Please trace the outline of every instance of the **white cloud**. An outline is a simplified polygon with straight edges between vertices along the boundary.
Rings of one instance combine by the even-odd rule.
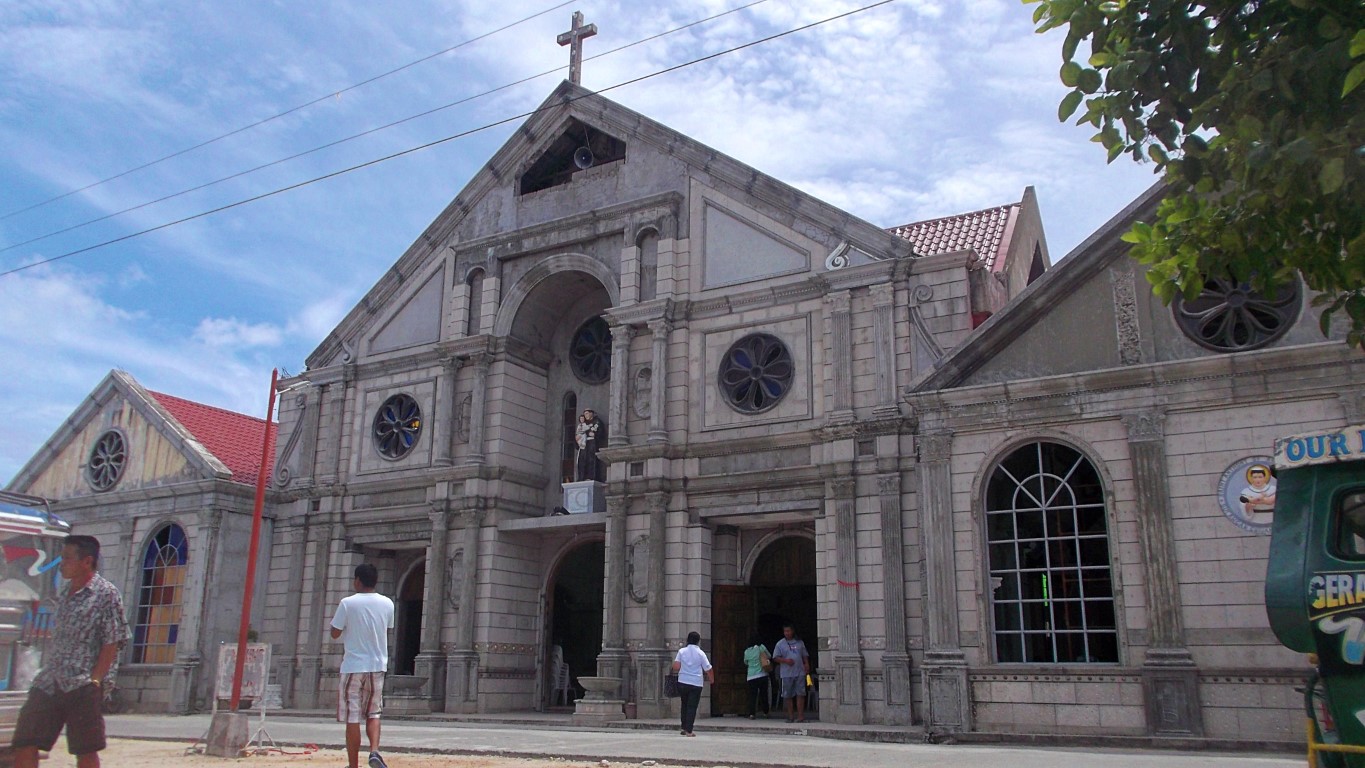
[[[264,323],[254,324],[244,322],[234,318],[203,318],[193,333],[194,340],[209,347],[222,348],[257,347],[271,347],[279,345],[282,340],[282,330],[276,326]]]

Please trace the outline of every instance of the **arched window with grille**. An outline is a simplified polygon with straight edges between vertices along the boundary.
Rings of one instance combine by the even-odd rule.
[[[987,482],[984,507],[995,658],[1000,663],[1118,663],[1119,653],[1105,493],[1096,467],[1073,446],[1047,441],[1028,444],[1009,453],[994,467]]]
[[[176,645],[184,600],[184,589],[188,568],[188,544],[184,530],[176,524],[169,524],[159,529],[147,544],[143,552],[137,613],[133,641],[133,662],[154,664],[173,663],[175,659]]]

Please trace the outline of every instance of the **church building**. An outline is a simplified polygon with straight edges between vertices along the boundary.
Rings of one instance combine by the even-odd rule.
[[[888,229],[863,221],[568,81],[498,151],[282,386],[260,613],[254,618],[288,707],[331,707],[341,654],[326,625],[357,563],[372,562],[398,608],[389,703],[402,711],[464,713],[568,710],[584,677],[617,678],[627,708],[643,719],[677,711],[661,685],[676,651],[695,629],[718,671],[701,714],[746,714],[742,652],[754,632],[770,647],[790,623],[813,657],[811,703],[820,721],[926,730],[1201,737],[1239,744],[1301,741],[1303,659],[1279,645],[1267,625],[1262,594],[1271,510],[1237,498],[1278,435],[1365,421],[1365,357],[1339,340],[1324,340],[1301,285],[1267,297],[1216,279],[1197,300],[1161,305],[1119,235],[1153,211],[1163,191],[1155,186],[1053,267],[1033,189],[1014,204]],[[136,555],[153,523],[119,527],[95,511],[101,489],[74,480],[91,467],[44,451],[16,478],[13,489],[58,497],[57,511]],[[601,421],[600,482],[580,471],[576,427],[586,409]],[[97,429],[70,438],[86,458]]]

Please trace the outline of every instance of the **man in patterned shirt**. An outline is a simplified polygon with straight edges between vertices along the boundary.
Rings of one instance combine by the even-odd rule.
[[[74,535],[65,538],[59,572],[70,584],[58,597],[52,633],[42,667],[21,711],[12,742],[15,752],[15,768],[37,768],[39,751],[50,751],[65,725],[68,751],[77,757],[77,768],[99,768],[99,751],[106,747],[104,722],[101,710],[105,685],[114,671],[118,652],[129,636],[121,597],[116,587],[98,574],[99,542],[92,536]]]

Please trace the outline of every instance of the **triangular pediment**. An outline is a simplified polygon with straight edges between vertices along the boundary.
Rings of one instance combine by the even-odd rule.
[[[774,219],[801,219],[792,229],[815,240],[798,248],[806,265],[821,260],[844,242],[874,259],[912,257],[911,243],[785,184],[676,131],[578,85],[564,82],[543,102],[306,360],[309,369],[355,361],[368,343],[365,333],[418,276],[433,268],[433,262],[474,242],[491,260],[506,240],[519,238],[544,248],[545,234],[564,221],[589,222],[604,210],[683,194],[687,177],[700,178]],[[540,207],[533,213],[527,210],[528,199]]]
[[[50,499],[66,499],[129,491],[145,491],[155,487],[204,479],[230,479],[232,472],[156,401],[156,397],[125,372],[114,370],[95,388],[11,481],[8,489]]]
[[[370,353],[377,354],[439,341],[444,300],[444,271],[436,269],[417,288],[399,302],[398,306],[371,337],[369,345]]]

